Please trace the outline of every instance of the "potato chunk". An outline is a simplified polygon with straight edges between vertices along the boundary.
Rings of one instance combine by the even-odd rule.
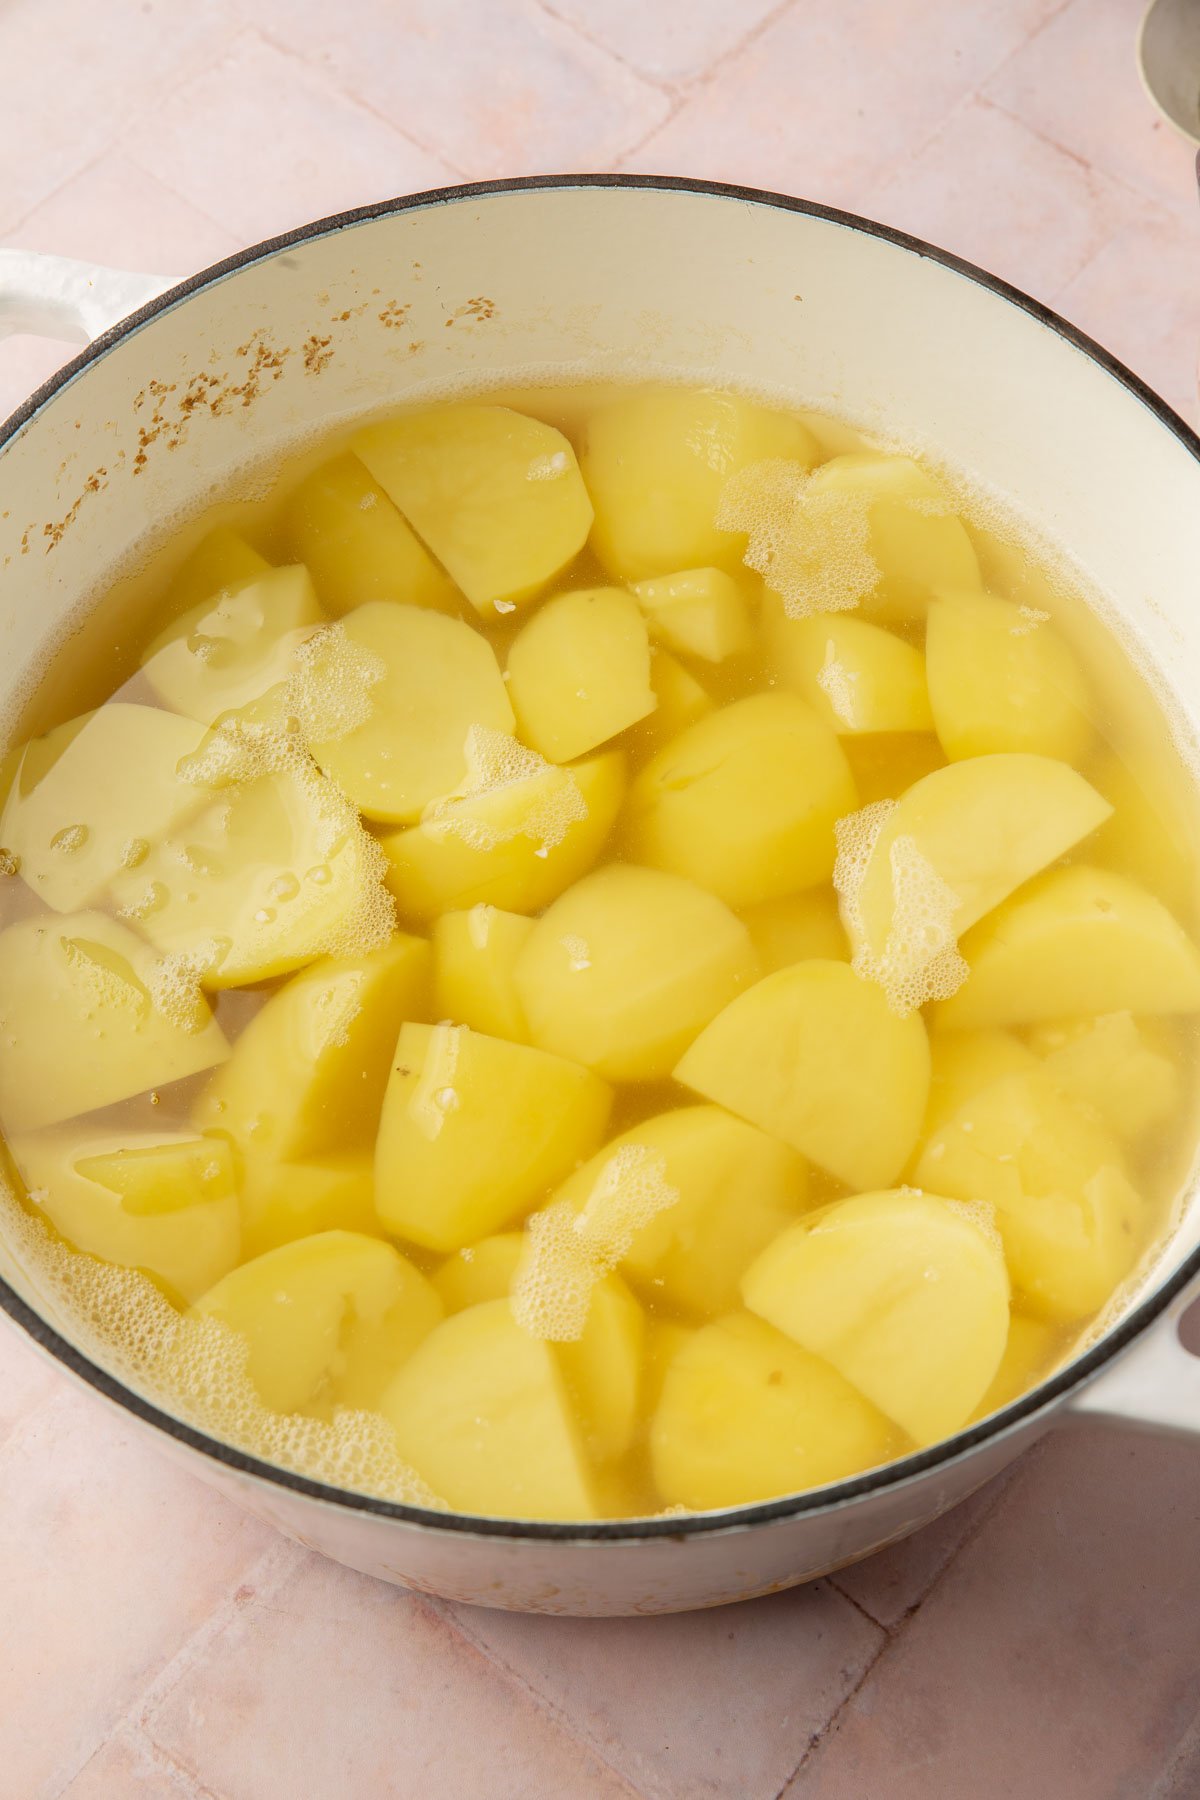
[[[524,1234],[518,1230],[489,1236],[472,1245],[464,1246],[452,1253],[438,1269],[432,1279],[448,1313],[461,1311],[468,1307],[503,1298],[510,1292],[523,1252],[525,1241]]]
[[[621,1182],[643,1182],[648,1156],[676,1198],[636,1231],[620,1262],[624,1273],[650,1297],[702,1317],[713,1317],[738,1304],[740,1274],[769,1240],[794,1220],[804,1201],[808,1176],[802,1159],[791,1148],[715,1106],[688,1106],[660,1114],[624,1131],[566,1180],[555,1198],[583,1208],[602,1182],[612,1189],[619,1217],[637,1218],[639,1209],[619,1193]],[[634,1159],[631,1150],[643,1150],[647,1156]]]
[[[419,826],[382,837],[381,843],[390,865],[388,882],[404,918],[425,924],[445,911],[486,904],[525,914],[540,911],[591,868],[611,831],[625,793],[625,763],[620,751],[608,751],[564,769],[547,763],[517,746],[511,773],[499,757],[495,780],[489,772],[487,757],[481,759],[478,779],[471,790],[437,803]]]
[[[610,1104],[610,1090],[594,1074],[563,1058],[456,1026],[405,1024],[399,1035],[384,1103],[376,1155],[376,1206],[386,1229],[425,1247],[445,1253],[518,1220],[581,1159],[591,1154],[602,1135]]]
[[[636,603],[623,589],[593,588],[558,595],[545,603],[519,633],[508,655],[509,694],[522,740],[551,761],[565,763],[596,748],[653,711],[658,701],[650,682],[650,655],[647,627]]]
[[[927,623],[926,658],[930,700],[940,741],[951,759],[1001,752],[1029,752],[1077,763],[1086,752],[1092,737],[1089,695],[1083,674],[1070,648],[1043,613],[977,592],[940,592],[930,604]]]
[[[1034,1052],[1008,1031],[994,1029],[974,1031],[934,1031],[930,1036],[931,1066],[930,1091],[922,1137],[928,1137],[989,1085],[1010,1075],[1030,1072],[1039,1066]]]
[[[768,1246],[742,1279],[745,1305],[815,1355],[822,1356],[921,1447],[951,1434],[965,1423],[990,1385],[1003,1355],[1009,1327],[1009,1282],[1000,1245],[988,1222],[936,1194],[903,1189],[861,1194],[822,1209],[797,1223]]]
[[[364,606],[347,615],[340,626],[349,641],[380,662],[383,677],[369,688],[369,714],[363,723],[337,739],[312,747],[317,761],[367,817],[384,822],[411,822],[429,802],[453,791],[468,773],[468,736],[473,730],[510,736],[515,728],[512,711],[494,653],[484,638],[469,625],[422,608],[379,601]]]
[[[972,1416],[972,1421],[986,1417],[1008,1405],[1047,1378],[1064,1359],[1070,1340],[1070,1333],[1043,1320],[1015,1312],[1011,1316],[1005,1351],[993,1380]]]
[[[179,777],[176,765],[197,750],[202,734],[195,722],[153,707],[112,702],[86,717],[69,721],[24,747],[0,819],[0,844],[18,859],[22,879],[54,910],[66,912],[90,905],[102,898],[113,878],[144,856],[150,844],[206,804],[206,789]]]
[[[426,1278],[393,1247],[377,1238],[335,1229],[274,1248],[235,1269],[194,1303],[194,1314],[220,1319],[248,1343],[248,1372],[264,1403],[273,1410],[290,1413],[326,1400],[350,1406],[375,1406],[391,1378],[442,1316],[441,1302]]]
[[[716,898],[677,876],[617,863],[588,876],[559,898],[536,924],[516,963],[516,986],[534,1044],[574,1059],[613,1080],[663,1078],[699,1030],[757,974],[757,961],[746,929]]]
[[[850,1187],[868,1189],[897,1178],[916,1144],[928,1094],[929,1052],[924,1026],[916,1013],[902,1019],[890,1011],[879,988],[857,976],[847,964],[813,958],[768,975],[718,1014],[676,1065],[676,1080],[792,1146]]]
[[[34,1205],[75,1248],[121,1267],[142,1268],[188,1302],[229,1271],[238,1262],[240,1241],[237,1189],[232,1155],[228,1144],[183,1133],[152,1133],[96,1127],[43,1133],[11,1141],[12,1155]]]
[[[420,1016],[428,1004],[430,949],[424,941],[400,933],[380,949],[358,957],[324,958],[294,977],[270,997],[237,1038],[232,1054],[197,1100],[192,1117],[202,1129],[227,1134],[246,1152],[292,1159],[373,1143],[396,1037],[402,1021]]]
[[[580,462],[597,513],[591,542],[603,565],[621,580],[637,580],[710,565],[736,567],[745,538],[717,528],[715,521],[723,485],[732,473],[764,458],[787,458],[808,467],[816,460],[816,442],[800,421],[725,392],[649,387],[616,400],[591,415]]]
[[[1109,1130],[1126,1142],[1134,1142],[1167,1121],[1175,1111],[1181,1098],[1181,1071],[1162,1023],[1136,1020],[1124,1010],[1084,1019],[1046,1022],[1031,1029],[1027,1039],[1053,1081],[1076,1100],[1093,1109]],[[983,1034],[951,1033],[946,1041]]]
[[[592,507],[569,441],[553,427],[502,406],[459,404],[422,409],[365,429],[354,438],[353,450],[483,617],[511,611],[537,594],[582,548],[592,523]]]
[[[482,903],[468,910],[445,913],[438,919],[434,931],[434,1017],[523,1044],[529,1042],[528,1029],[515,985],[516,959],[534,928],[533,920]]]
[[[1125,1174],[1117,1147],[1099,1122],[1071,1103],[1042,1072],[1012,1076],[984,1088],[927,1140],[916,1168],[916,1179],[965,1200],[982,1201],[993,1206],[1013,1283],[1027,1309],[1059,1323],[1083,1318],[1100,1309],[1132,1267],[1146,1239],[1146,1210]]]
[[[54,919],[29,918],[0,932],[0,1124],[9,1134],[30,1131],[199,1073],[221,1062],[228,1055],[228,1043],[205,1002],[196,996],[174,1006],[160,984],[160,967],[152,950],[128,928],[99,913],[83,913]]]
[[[284,521],[291,553],[308,568],[323,606],[334,618],[375,600],[395,601],[445,612],[457,611],[458,595],[453,583],[430,555],[386,493],[374,482],[359,458],[348,452],[321,465],[301,482],[287,503]]]
[[[744,591],[729,574],[714,567],[686,570],[633,584],[632,590],[644,613],[653,639],[675,650],[715,664],[745,653],[752,647],[753,635],[750,611]]]
[[[970,932],[961,947],[970,969],[968,981],[939,1009],[938,1020],[946,1028],[1018,1025],[1069,1016],[1125,1011],[1141,1014],[1180,1014],[1200,1010],[1200,954],[1166,907],[1136,883],[1106,870],[1079,865],[1049,871]]]
[[[911,643],[880,627],[841,613],[791,619],[778,607],[768,617],[772,662],[784,683],[797,694],[839,735],[931,731],[933,724],[922,654]]]
[[[652,645],[650,677],[657,703],[655,710],[643,721],[637,735],[641,742],[655,746],[665,743],[713,709],[713,698],[691,672],[660,646]]]
[[[226,712],[246,708],[296,671],[298,647],[320,626],[323,617],[308,572],[301,566],[269,570],[254,580],[206,599],[167,627],[148,647],[142,658],[142,671],[163,704],[208,726]]]
[[[272,565],[231,525],[222,525],[209,530],[189,551],[169,581],[168,615],[175,618],[199,604],[223,593],[231,593],[266,574]]]
[[[830,887],[810,889],[793,896],[764,902],[742,910],[741,917],[751,936],[765,974],[811,957],[849,961],[850,951],[835,895]]]
[[[646,1318],[640,1306],[618,1275],[611,1274],[596,1283],[591,1294],[586,1325],[579,1339],[554,1346],[567,1391],[580,1422],[587,1451],[598,1462],[613,1461],[631,1448],[637,1421]]]
[[[452,1315],[429,1336],[383,1396],[381,1409],[394,1427],[400,1452],[441,1498],[457,1511],[507,1518],[592,1519],[598,1511],[578,1426],[573,1419],[554,1350],[517,1326],[507,1300],[498,1300]]]
[[[675,1352],[667,1368],[650,1435],[653,1474],[662,1502],[700,1511],[744,1505],[836,1481],[888,1460],[902,1446],[894,1427],[829,1364],[803,1350],[788,1337],[752,1315],[736,1313],[697,1332]]]
[[[738,909],[828,880],[835,859],[834,822],[857,804],[854,784],[835,735],[800,699],[775,691],[739,700],[702,719],[657,753],[637,776],[630,797],[630,844],[637,859],[698,882]]]
[[[318,1233],[341,1230],[375,1236],[384,1235],[375,1211],[373,1157],[360,1149],[352,1152],[329,1152],[299,1160],[287,1160],[268,1154],[242,1153],[241,1208],[243,1257],[256,1257],[283,1244]]]

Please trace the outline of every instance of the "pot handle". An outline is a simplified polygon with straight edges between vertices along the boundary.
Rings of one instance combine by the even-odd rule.
[[[26,333],[84,346],[133,311],[175,285],[178,278],[128,272],[66,258],[18,249],[0,249],[0,338]]]
[[[1065,1410],[1067,1420],[1079,1423],[1109,1423],[1184,1436],[1200,1436],[1200,1358],[1187,1351],[1179,1337],[1180,1318],[1196,1298],[1199,1284],[1194,1283],[1172,1302],[1163,1316],[1115,1359],[1093,1381],[1072,1396]]]

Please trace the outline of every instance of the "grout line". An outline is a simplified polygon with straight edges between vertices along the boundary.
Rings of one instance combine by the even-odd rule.
[[[622,53],[604,42],[576,20],[565,17],[547,0],[533,0],[533,9],[553,21],[555,25],[577,38],[598,54],[622,69],[639,83],[670,93],[674,84],[639,68]]]
[[[1134,184],[1124,176],[1098,164],[1014,110],[980,91],[976,97],[981,105],[1017,124],[1033,137],[1075,163],[1089,177],[1111,185],[1142,209],[1149,209],[1159,214],[1164,221],[1176,218],[1176,210],[1167,197],[1160,193],[1152,193]],[[1186,190],[1180,199],[1178,214],[1187,214],[1189,221],[1194,210],[1194,179],[1188,165]]]
[[[874,1654],[865,1665],[854,1684],[846,1693],[831,1714],[816,1732],[812,1733],[798,1761],[771,1800],[782,1800],[800,1772],[836,1729],[841,1716],[871,1679],[878,1664],[895,1642],[885,1632]]]

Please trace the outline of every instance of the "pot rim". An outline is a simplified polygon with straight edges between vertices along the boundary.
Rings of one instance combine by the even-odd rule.
[[[993,1439],[1018,1431],[1040,1412],[1060,1404],[1149,1328],[1200,1273],[1199,1245],[1152,1292],[1074,1361],[1004,1408],[936,1445],[838,1482],[772,1500],[682,1516],[586,1522],[524,1520],[432,1510],[333,1486],[255,1457],[172,1416],[76,1349],[0,1277],[0,1308],[47,1353],[84,1384],[183,1446],[244,1476],[328,1505],[433,1531],[496,1539],[538,1542],[632,1543],[645,1540],[693,1538],[789,1521],[899,1486],[949,1465]],[[38,388],[0,427],[0,452],[55,394],[156,316],[224,278],[298,245],[396,214],[512,193],[604,188],[677,192],[803,214],[888,242],[993,292],[1077,349],[1129,392],[1200,464],[1200,435],[1119,359],[1043,303],[976,265],[910,234],[840,209],[766,190],[687,177],[607,173],[510,177],[436,188],[337,213],[247,247],[183,280],[103,333]]]

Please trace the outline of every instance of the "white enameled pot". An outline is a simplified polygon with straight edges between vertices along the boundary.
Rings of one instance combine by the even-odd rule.
[[[1189,721],[1200,724],[1200,440],[1109,356],[1042,307],[954,257],[859,219],[777,196],[662,178],[566,177],[444,190],[330,219],[253,249],[179,285],[0,251],[0,330],[35,330],[91,344],[0,431],[0,698],[12,704],[53,653],[86,597],[140,544],[252,465],[347,416],[396,404],[449,382],[656,376],[758,389],[841,414],[963,467],[1044,537],[1063,545],[1112,606]],[[482,1520],[426,1513],[323,1487],[202,1436],[99,1368],[10,1248],[0,1244],[0,1306],[49,1356],[135,1419],[197,1474],[290,1535],[362,1571],[460,1600],[550,1613],[650,1613],[730,1602],[811,1578],[901,1538],[964,1498],[1051,1425],[1086,1416],[1181,1432],[1200,1432],[1200,1366],[1179,1345],[1176,1322],[1200,1276],[1200,1203],[1193,1203],[1161,1264],[1142,1280],[1106,1337],[1030,1395],[943,1445],[828,1489],[715,1515],[579,1527]]]

